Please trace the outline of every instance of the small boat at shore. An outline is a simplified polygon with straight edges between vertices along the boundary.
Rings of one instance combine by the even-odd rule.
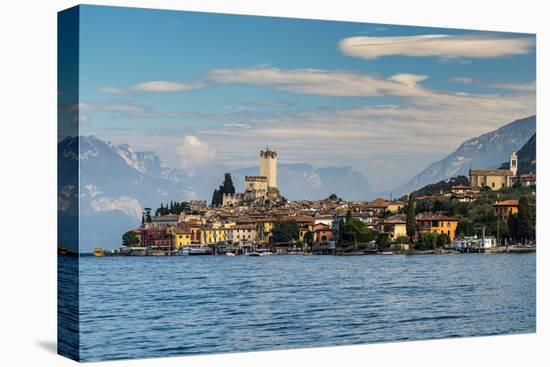
[[[227,252],[226,251],[225,256],[236,256],[236,254],[232,252]]]
[[[203,255],[210,255],[211,253],[210,248],[202,246],[186,246],[182,248],[171,253],[175,256],[184,256]]]

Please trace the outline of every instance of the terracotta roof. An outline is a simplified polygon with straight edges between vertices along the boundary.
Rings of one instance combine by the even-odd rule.
[[[518,206],[518,200],[510,199],[511,200],[507,200],[499,201],[493,204],[493,206]]]
[[[509,170],[497,169],[470,169],[469,173],[471,174],[469,175],[488,176],[514,176],[513,172]]]
[[[384,219],[384,223],[392,224],[405,223],[406,223],[406,215],[402,214],[396,214]]]
[[[380,197],[378,198],[377,198],[367,204],[368,207],[386,207],[388,203],[386,200],[386,199]]]

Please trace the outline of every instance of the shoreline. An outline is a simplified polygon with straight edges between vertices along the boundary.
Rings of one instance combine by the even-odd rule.
[[[274,252],[271,256],[379,256],[406,255],[410,256],[415,255],[446,255],[467,253],[472,254],[513,254],[536,253],[536,247],[528,247],[515,245],[507,247],[503,246],[484,249],[468,249],[461,251],[453,249],[419,250],[389,251],[376,251],[370,250],[335,253],[322,253],[294,252],[278,253]],[[104,252],[103,256],[97,256],[93,253],[70,254],[66,255],[58,254],[62,256],[101,257],[173,257],[177,255],[159,254],[127,254],[111,252]],[[197,255],[186,255],[189,256],[225,256],[225,253],[214,254],[208,253]],[[238,256],[248,256],[247,254],[237,255]]]

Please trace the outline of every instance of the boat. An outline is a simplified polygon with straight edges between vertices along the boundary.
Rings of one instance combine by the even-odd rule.
[[[394,253],[395,252],[387,251],[382,251],[384,252],[380,252],[377,254],[384,255],[393,255]]]
[[[104,252],[103,248],[99,247],[96,247],[94,250],[94,254],[96,257],[100,257],[104,256]]]
[[[226,252],[225,255],[228,256],[236,256],[235,253],[231,252]]]
[[[260,253],[256,252],[251,252],[246,254],[248,256],[262,256]]]
[[[203,255],[210,255],[211,253],[210,248],[203,246],[185,246],[171,253],[176,256],[184,256]]]
[[[271,256],[272,254],[272,252],[268,251],[264,251],[266,252],[262,252],[258,255],[261,256]]]

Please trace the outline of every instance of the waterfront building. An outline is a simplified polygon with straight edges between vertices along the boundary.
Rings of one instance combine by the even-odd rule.
[[[439,234],[447,234],[452,242],[455,238],[455,234],[458,223],[458,218],[439,214],[427,213],[421,213],[416,216],[417,234],[420,238],[424,233],[429,232]]]
[[[147,248],[153,251],[161,251],[167,253],[171,251],[173,247],[173,237],[171,231],[168,229],[171,227],[148,224],[141,228],[141,237],[143,245]]]
[[[407,236],[406,225],[406,215],[402,214],[396,214],[384,219],[380,226],[381,228],[381,232],[386,233],[391,240],[394,240],[399,237]]]
[[[226,228],[218,226],[214,226],[210,225],[211,226],[205,226],[202,232],[202,243],[207,244],[215,244],[221,242],[226,241]]]
[[[274,217],[264,217],[256,219],[257,235],[257,239],[259,243],[268,244],[272,235],[273,226],[275,221]]]
[[[499,219],[507,220],[509,216],[514,215],[518,213],[518,200],[505,200],[501,201],[498,201],[492,205],[493,215]]]
[[[189,225],[184,225],[186,226],[181,226],[173,227],[172,229],[173,241],[175,249],[179,249],[185,246],[187,246],[191,244],[191,235],[192,235]]]
[[[227,240],[235,244],[242,245],[256,243],[257,241],[257,233],[255,224],[238,224],[233,227],[227,230]]]
[[[313,235],[313,240],[317,245],[321,244],[325,244],[333,240],[333,234],[331,226],[324,223],[318,223],[313,225],[312,229]]]

